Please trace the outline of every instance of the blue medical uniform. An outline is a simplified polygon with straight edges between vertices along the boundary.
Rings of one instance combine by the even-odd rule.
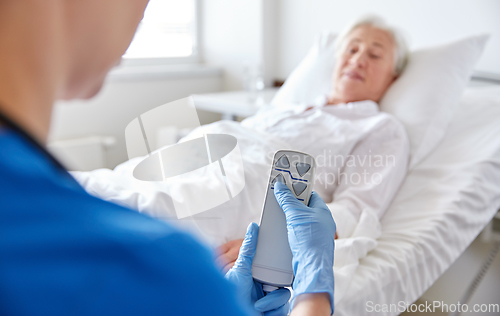
[[[0,315],[218,315],[247,315],[247,311],[237,302],[235,287],[223,278],[214,265],[211,252],[188,235],[165,223],[136,212],[91,196],[66,172],[58,168],[37,148],[14,131],[0,128]]]

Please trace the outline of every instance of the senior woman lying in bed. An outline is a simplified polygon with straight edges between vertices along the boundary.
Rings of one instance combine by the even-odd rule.
[[[409,151],[409,145],[404,128],[395,118],[388,114],[380,112],[377,104],[389,87],[403,70],[407,62],[407,47],[401,35],[378,17],[369,17],[357,21],[340,36],[336,45],[337,60],[333,75],[333,85],[332,94],[325,96],[319,96],[317,104],[305,107],[296,107],[292,109],[268,109],[244,121],[242,125],[273,135],[287,142],[295,149],[306,152],[316,157],[317,165],[317,174],[314,188],[329,205],[337,225],[337,236],[341,238],[351,236],[362,212],[374,212],[380,219],[392,200],[406,174]],[[218,248],[219,253],[218,262],[228,270],[236,259],[242,239],[238,239],[229,242]]]
[[[208,133],[230,134],[237,138],[243,163],[243,170],[233,170],[235,174],[244,173],[245,185],[242,191],[227,202],[202,213],[178,220],[168,190],[162,182],[145,182],[134,179],[132,174],[135,167],[143,158],[133,159],[118,166],[113,170],[103,169],[82,173],[72,173],[88,192],[99,197],[160,218],[174,221],[192,232],[200,234],[201,238],[219,249],[218,262],[229,270],[237,256],[241,241],[250,222],[259,222],[273,154],[280,149],[290,149],[309,153],[315,157],[317,166],[314,188],[327,203],[337,223],[338,238],[345,238],[359,234],[357,225],[362,215],[369,214],[375,227],[384,213],[406,175],[409,147],[404,127],[392,116],[379,111],[377,103],[391,84],[402,71],[406,62],[406,49],[401,37],[380,19],[374,17],[361,20],[348,29],[338,42],[337,57],[332,93],[327,96],[318,96],[318,103],[310,105],[291,104],[264,108],[259,113],[241,122],[221,121],[199,127],[181,141],[201,137]],[[192,199],[200,199],[196,190],[210,181],[210,174],[207,179],[200,179],[198,175],[185,181],[187,191],[192,192]]]

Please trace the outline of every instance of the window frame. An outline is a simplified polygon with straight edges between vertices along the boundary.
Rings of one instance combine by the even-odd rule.
[[[194,8],[194,17],[193,52],[190,56],[180,57],[172,57],[150,58],[122,58],[121,62],[120,67],[139,66],[164,65],[187,64],[197,64],[201,63],[200,44],[200,15],[200,0],[193,0]]]

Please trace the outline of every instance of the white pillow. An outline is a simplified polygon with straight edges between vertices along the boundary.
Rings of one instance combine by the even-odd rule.
[[[453,117],[454,112],[473,71],[475,65],[480,56],[489,37],[488,35],[477,35],[438,46],[417,50],[411,53],[409,62],[404,72],[393,84],[386,93],[380,103],[381,110],[392,114],[396,117],[405,125],[410,141],[410,154],[411,158],[409,168],[411,169],[420,162],[435,149],[444,136],[446,129]]]
[[[306,56],[285,81],[284,85],[280,88],[271,102],[273,105],[284,104],[312,104],[318,96],[329,94],[332,90],[332,81],[333,71],[335,64],[335,42],[337,35],[326,31],[317,36],[312,47]]]
[[[469,80],[474,67],[482,52],[489,36],[483,34],[469,37],[441,45],[417,50],[410,54],[408,65],[403,73],[388,90],[380,103],[381,110],[392,114],[400,120],[406,128],[410,142],[410,169],[424,159],[440,142],[451,119],[463,91]],[[336,36],[331,33],[323,33],[318,38],[307,55],[286,81],[273,100],[271,104],[294,103],[301,103],[314,104],[319,96],[331,93],[335,51],[334,40]]]

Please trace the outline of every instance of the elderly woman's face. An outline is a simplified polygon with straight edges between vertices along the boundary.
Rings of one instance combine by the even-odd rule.
[[[387,89],[395,79],[394,68],[394,43],[390,35],[385,31],[369,26],[360,26],[353,30],[347,37],[340,51],[339,58],[334,71],[334,91],[332,97],[333,103],[343,103],[365,100],[371,100],[378,102],[382,97]]]

